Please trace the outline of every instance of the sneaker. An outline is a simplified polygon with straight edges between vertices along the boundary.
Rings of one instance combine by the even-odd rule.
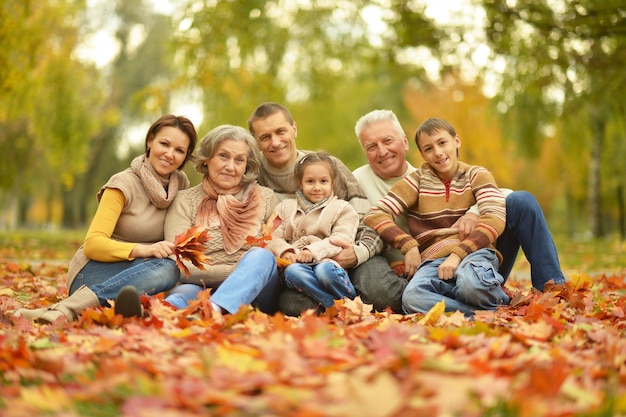
[[[143,317],[143,307],[142,307],[139,295],[135,287],[131,286],[124,286],[119,292],[116,298],[114,310],[116,315],[119,314],[126,318],[133,317]]]

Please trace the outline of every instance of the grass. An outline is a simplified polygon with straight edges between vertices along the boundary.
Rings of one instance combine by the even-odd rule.
[[[69,260],[84,239],[85,230],[70,230],[52,231],[30,230],[19,230],[11,232],[0,231],[0,259],[27,260]],[[626,242],[615,238],[587,240],[578,240],[569,238],[565,236],[555,236],[555,242],[557,247],[562,268],[566,274],[623,273],[626,269],[626,257],[620,255],[626,252]],[[513,271],[521,275],[529,275],[529,265],[521,251]]]
[[[86,232],[85,230],[69,230],[53,231],[31,230],[19,230],[10,232],[4,231],[0,231],[0,259],[29,260],[69,260],[82,243]]]

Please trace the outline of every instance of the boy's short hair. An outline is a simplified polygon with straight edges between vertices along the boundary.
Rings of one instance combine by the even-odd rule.
[[[445,130],[453,137],[457,136],[455,128],[447,121],[443,119],[439,118],[427,118],[418,128],[414,136],[414,140],[419,150],[421,150],[418,141],[418,139],[421,133],[425,133],[431,135],[439,130]]]

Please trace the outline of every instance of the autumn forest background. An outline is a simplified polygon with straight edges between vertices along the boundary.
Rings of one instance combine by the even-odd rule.
[[[461,159],[490,168],[501,186],[532,191],[541,202],[554,233],[572,238],[625,236],[624,218],[626,78],[626,2],[622,0],[536,0],[517,3],[503,0],[433,1],[218,1],[32,1],[2,0],[0,8],[0,229],[83,229],[95,210],[95,192],[110,175],[128,165],[130,159],[141,151],[146,126],[160,115],[167,112],[190,115],[201,135],[222,122],[243,125],[256,105],[264,101],[283,102],[292,112],[299,126],[299,148],[324,149],[340,157],[353,169],[365,162],[352,128],[359,116],[375,108],[390,108],[398,114],[410,140],[418,124],[429,116],[442,116],[453,123],[463,139]],[[422,161],[412,145],[412,162]],[[200,178],[188,167],[192,182]]]
[[[0,0],[0,416],[222,416],[367,417],[444,416],[592,417],[626,416],[626,259],[626,195],[626,0]],[[146,128],[164,112],[190,116],[201,136],[219,123],[245,125],[250,112],[262,101],[279,101],[292,111],[298,126],[298,146],[303,149],[323,149],[341,158],[352,170],[366,162],[353,131],[358,117],[378,107],[394,110],[410,138],[412,163],[422,162],[411,137],[425,117],[444,117],[456,127],[462,139],[461,160],[490,168],[500,186],[533,192],[541,203],[554,236],[567,284],[560,286],[548,284],[542,293],[530,287],[529,264],[521,253],[506,286],[513,296],[510,305],[469,318],[460,313],[444,313],[442,302],[426,314],[401,315],[376,311],[360,300],[339,300],[319,317],[312,310],[297,318],[264,314],[248,306],[223,317],[212,312],[208,290],[186,309],[173,310],[160,295],[142,298],[145,317],[123,319],[111,305],[85,310],[76,321],[39,324],[12,315],[14,309],[47,307],[66,297],[67,262],[80,244],[96,206],[96,192],[106,180],[142,151]],[[186,169],[193,185],[201,179],[190,165]]]

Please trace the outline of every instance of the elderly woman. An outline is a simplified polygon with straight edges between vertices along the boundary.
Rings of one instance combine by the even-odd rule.
[[[263,226],[271,214],[278,201],[271,189],[258,185],[256,181],[259,170],[259,153],[256,141],[243,127],[222,124],[210,131],[202,140],[194,156],[197,170],[204,175],[201,184],[180,192],[168,210],[165,222],[165,238],[171,241],[180,233],[196,225],[207,226],[210,236],[205,253],[210,259],[204,271],[190,265],[190,276],[181,275],[180,284],[166,297],[166,301],[179,308],[186,307],[190,301],[196,299],[199,292],[206,288],[212,288],[211,301],[214,309],[221,312],[234,313],[244,304],[253,304],[262,311],[271,314],[276,313],[280,284],[275,256],[270,251],[257,247],[250,247],[246,242],[248,236],[259,237]]]

